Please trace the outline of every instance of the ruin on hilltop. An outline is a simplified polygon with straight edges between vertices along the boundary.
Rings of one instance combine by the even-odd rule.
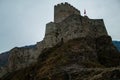
[[[105,27],[103,19],[89,19],[88,16],[82,16],[79,10],[74,7],[68,3],[66,2],[64,3],[58,4],[54,6],[54,22],[51,22],[46,25],[46,31],[44,41],[45,42],[47,46],[51,46],[55,45],[61,41],[62,39],[65,43],[66,42],[71,39],[83,37],[89,36],[93,38],[95,38],[106,35],[108,36],[108,34]]]

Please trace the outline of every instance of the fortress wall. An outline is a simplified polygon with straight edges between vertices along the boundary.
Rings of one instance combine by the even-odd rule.
[[[10,72],[16,70],[20,69],[21,68],[27,67],[28,66],[32,63],[37,61],[37,60],[36,56],[39,56],[34,54],[37,54],[35,53],[36,49],[35,48],[31,48],[21,47],[20,48],[16,47],[14,48],[10,51],[10,54],[8,60],[8,67]]]
[[[57,25],[56,23],[52,22],[51,22],[47,24],[46,27],[46,32],[44,40],[44,43],[45,47],[52,47],[61,41],[60,40],[59,38],[61,37],[59,37],[60,31],[59,29],[60,29]]]
[[[107,31],[105,27],[103,19],[94,19],[93,22],[93,26],[94,24],[96,31],[95,29],[96,37],[104,36],[102,35],[108,35]]]
[[[51,23],[46,24],[46,27],[45,36],[53,32],[55,32],[57,28],[56,29],[56,24],[53,22],[49,22]]]
[[[81,37],[85,37],[86,33],[85,31],[84,33],[84,25],[83,27],[81,23],[80,16],[78,15],[73,15],[69,17],[64,21],[59,24],[61,24],[60,29],[61,27],[61,31],[62,37],[64,42],[67,42],[69,40]]]
[[[92,38],[99,37],[104,35],[108,35],[108,34],[105,27],[103,19],[93,19],[85,18],[79,15],[72,15],[68,17],[64,20],[62,22],[58,23],[51,22],[46,25],[46,32],[44,40],[46,48],[47,47],[51,47],[55,45],[61,41],[62,39],[65,43],[66,42],[69,40],[76,38],[84,37],[89,36],[94,37]]]

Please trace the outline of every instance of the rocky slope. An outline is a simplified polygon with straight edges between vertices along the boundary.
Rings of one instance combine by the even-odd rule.
[[[120,68],[116,66],[118,66],[120,63],[120,54],[117,50],[113,45],[110,37],[108,36],[101,36],[101,37],[94,39],[90,38],[92,37],[74,39],[69,41],[65,43],[62,42],[58,44],[52,48],[44,49],[38,59],[38,62],[33,64],[30,66],[26,68],[10,73],[9,73],[2,78],[2,80],[42,80],[115,80],[120,79],[119,72],[120,74]],[[113,67],[117,67],[118,68],[111,68]],[[97,45],[95,48],[94,46],[97,44]]]

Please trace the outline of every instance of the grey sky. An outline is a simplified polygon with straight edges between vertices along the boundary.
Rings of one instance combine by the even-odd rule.
[[[120,0],[0,0],[0,52],[3,52],[11,49],[14,47],[19,46],[17,47],[34,44],[37,42],[42,40],[44,36],[45,32],[45,26],[47,22],[53,21],[54,13],[54,5],[55,5],[62,2],[67,2],[71,4],[80,10],[82,15],[85,8],[87,10],[87,14],[89,18],[103,18],[108,32],[111,37],[112,35],[113,40],[120,40]]]

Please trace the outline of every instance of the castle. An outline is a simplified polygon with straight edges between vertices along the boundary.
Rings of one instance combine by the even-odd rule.
[[[113,80],[117,80],[120,78],[118,74],[120,73],[120,67],[119,69],[120,61],[120,53],[118,52],[116,47],[112,44],[112,40],[110,36],[108,34],[105,27],[103,19],[91,19],[87,16],[82,16],[79,10],[67,3],[63,3],[56,5],[54,8],[54,22],[49,22],[51,23],[46,24],[46,30],[44,39],[40,42],[39,42],[35,45],[24,47],[16,47],[9,51],[9,54],[8,63],[7,67],[1,68],[0,69],[0,77],[3,76],[3,80],[17,80],[15,79],[24,80],[79,80],[85,80],[83,79],[90,80],[99,80],[103,79],[107,80],[111,79]],[[14,73],[9,73],[9,72],[13,72]],[[90,74],[85,74],[88,73]]]
[[[47,47],[51,47],[55,45],[61,41],[62,39],[65,43],[66,42],[71,39],[83,37],[89,36],[95,38],[105,35],[109,35],[108,34],[105,27],[103,20],[104,19],[90,19],[86,16],[82,16],[79,10],[74,7],[68,3],[66,2],[64,3],[62,3],[54,6],[54,22],[51,22],[46,25],[46,31],[44,41]]]
[[[39,42],[34,46],[36,47],[28,48],[22,47],[20,48],[16,47],[9,51],[10,56],[9,54],[8,66],[10,71],[15,70],[29,66],[30,64],[37,61],[37,59],[44,49],[53,47],[57,44],[62,42],[64,43],[70,40],[78,38],[84,38],[86,37],[97,38],[101,36],[108,36],[108,34],[105,27],[103,19],[90,19],[86,16],[82,16],[79,10],[74,7],[71,5],[67,3],[60,3],[62,4],[55,5],[54,8],[54,22],[49,22],[51,23],[46,24],[46,30],[44,39],[40,42]]]

